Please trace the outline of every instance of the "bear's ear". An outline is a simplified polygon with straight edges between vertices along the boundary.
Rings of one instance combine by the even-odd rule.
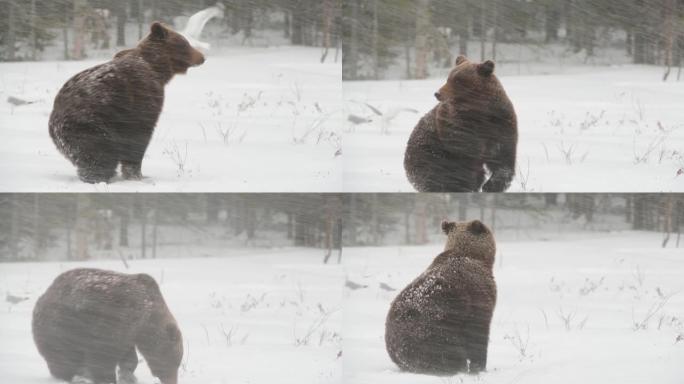
[[[480,221],[478,220],[474,220],[469,224],[468,229],[472,234],[479,235],[488,232],[488,228]]]
[[[159,40],[164,40],[166,39],[168,35],[168,31],[165,26],[161,24],[162,23],[156,21],[151,25],[150,32],[152,38]]]
[[[466,56],[462,55],[460,55],[456,58],[455,65],[457,66],[464,62],[466,62],[468,60]]]
[[[450,222],[446,220],[443,220],[441,224],[441,226],[443,233],[448,235],[451,231],[455,228],[456,224],[455,222]]]
[[[483,76],[491,76],[494,71],[495,65],[493,61],[489,60],[485,61],[485,62],[478,65],[478,72]]]
[[[176,325],[170,323],[166,325],[165,330],[167,336],[169,340],[175,342],[179,341],[181,337],[180,332],[180,331]]]

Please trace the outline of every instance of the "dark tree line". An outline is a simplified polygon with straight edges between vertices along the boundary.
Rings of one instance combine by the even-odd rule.
[[[272,237],[277,237],[292,246],[319,248],[324,249],[324,262],[339,260],[339,253],[334,255],[335,250],[341,250],[342,219],[342,199],[340,195],[296,194],[17,194],[1,194],[0,199],[0,261],[27,260],[39,260],[49,256],[67,260],[83,260],[92,258],[95,252],[109,250],[139,258],[165,257],[157,251],[158,246],[169,245],[197,246],[197,238],[208,238],[219,243],[223,241],[254,247],[273,247]]]
[[[561,222],[579,221],[584,223],[587,230],[603,230],[607,228],[592,226],[596,222],[611,223],[602,219],[609,216],[623,223],[622,228],[660,232],[664,233],[663,246],[667,246],[671,235],[675,235],[674,246],[679,246],[680,233],[684,226],[684,196],[673,194],[509,194],[505,195],[489,194],[346,194],[345,199],[345,236],[343,242],[345,246],[396,244],[423,244],[427,242],[429,233],[438,233],[440,222],[445,219],[462,221],[479,219],[495,230],[523,230],[542,227],[557,228]]]
[[[439,229],[440,222],[445,219],[464,221],[479,219],[495,230],[534,230],[545,227],[556,228],[571,222],[584,223],[586,230],[612,230],[611,223],[622,222],[621,228],[660,232],[664,233],[663,246],[679,246],[681,229],[684,225],[684,196],[675,194],[408,194],[0,194],[0,261],[37,260],[47,259],[82,260],[93,258],[103,251],[109,251],[110,257],[156,258],[165,256],[157,250],[164,246],[200,247],[205,239],[211,243],[252,247],[294,246],[323,249],[323,262],[340,262],[342,246],[371,246],[387,244],[426,244]]]
[[[481,56],[475,59],[496,58],[498,43],[512,43],[538,46],[554,43],[563,44],[576,53],[583,52],[589,58],[596,54],[601,39],[621,44],[634,63],[664,65],[668,68],[681,65],[684,54],[684,0],[421,0],[417,1],[399,0],[349,0],[343,2],[343,23],[344,79],[378,79],[401,53],[405,61],[405,78],[423,78],[427,76],[427,61],[448,67],[452,64],[454,54],[468,55],[474,43],[480,47]],[[615,32],[621,32],[624,39],[615,38]]]
[[[329,49],[337,47],[339,43],[341,13],[339,0],[123,0],[0,0],[0,60],[37,60],[45,47],[52,44],[63,46],[65,59],[79,59],[85,57],[88,43],[98,49],[105,49],[115,45],[119,47],[131,45],[136,41],[126,41],[126,24],[136,24],[139,38],[147,33],[147,24],[157,20],[173,25],[174,17],[191,14],[218,3],[224,5],[224,17],[221,22],[226,30],[233,34],[242,33],[245,41],[249,40],[255,30],[268,29],[279,29],[293,45],[319,46],[324,48],[324,60]],[[275,21],[272,17],[275,13],[282,16]]]

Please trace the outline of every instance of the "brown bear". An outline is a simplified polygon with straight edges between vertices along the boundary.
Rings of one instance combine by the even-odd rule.
[[[386,320],[385,341],[389,357],[403,370],[418,373],[445,375],[461,372],[475,373],[486,370],[490,325],[496,301],[496,287],[492,271],[496,249],[494,238],[491,231],[478,220],[464,223],[442,222],[442,229],[448,237],[444,251],[436,257],[428,268],[402,291],[393,301]]]
[[[184,74],[190,68],[204,63],[204,56],[190,45],[184,37],[156,21],[151,27],[150,33],[133,49],[121,51],[110,61],[79,73],[66,82],[56,97],[49,122],[50,136],[60,152],[77,167],[78,176],[83,182],[92,183],[107,182],[115,175],[117,166],[121,163],[121,173],[125,179],[142,179],[141,164],[162,108],[164,97],[164,87],[175,74]]]
[[[177,384],[177,373],[183,354],[182,336],[175,319],[169,310],[155,280],[147,274],[125,274],[97,269],[74,269],[61,274],[38,300],[33,311],[32,329],[35,344],[46,362],[53,377],[70,382],[75,376],[84,377],[96,383],[117,383],[116,369],[119,368],[119,383],[135,383],[134,373],[138,363],[137,348],[144,357],[153,375],[159,378],[163,384]]]
[[[470,62],[465,56],[459,56],[445,84],[435,95],[439,103],[419,121],[408,140],[404,161],[404,167],[409,181],[419,192],[502,192],[509,188],[515,172],[517,141],[517,118],[512,104],[494,73],[494,64],[491,60],[480,64]],[[487,181],[485,167],[492,174]]]

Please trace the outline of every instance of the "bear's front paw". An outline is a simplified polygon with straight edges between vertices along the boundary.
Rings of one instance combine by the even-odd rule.
[[[493,178],[486,182],[482,188],[483,193],[484,192],[503,192],[509,187],[509,183],[507,183],[501,180],[495,180]]]
[[[484,192],[505,192],[509,188],[514,175],[513,171],[509,169],[503,169],[495,172],[489,180],[483,185],[482,190]]]
[[[143,177],[140,168],[130,167],[126,166],[122,166],[122,175],[124,179],[129,180],[139,180],[143,179]]]
[[[474,375],[487,371],[481,362],[472,361],[469,361],[468,368],[468,374],[470,374]]]
[[[86,377],[78,375],[77,375],[72,378],[71,384],[93,384],[93,380],[90,379]]]

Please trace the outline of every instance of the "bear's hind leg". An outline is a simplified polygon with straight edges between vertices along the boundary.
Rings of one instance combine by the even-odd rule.
[[[140,180],[143,178],[141,170],[141,161],[137,162],[125,161],[121,161],[121,169],[123,178],[127,180]]]
[[[86,183],[93,184],[104,182],[108,182],[116,173],[115,168],[111,168],[93,167],[92,166],[87,168],[83,167],[78,168],[78,175],[80,180]]]
[[[74,376],[78,373],[78,368],[73,365],[61,362],[52,362],[48,361],[48,367],[50,372],[53,377],[62,380],[67,381],[71,381]]]
[[[133,135],[124,142],[119,142],[119,158],[121,165],[122,176],[128,180],[139,180],[143,178],[141,170],[143,158],[150,140],[151,138],[151,128],[150,130],[150,134],[140,133]]]
[[[84,182],[93,184],[103,182],[108,182],[116,173],[116,169],[117,163],[116,159],[105,151],[92,157],[80,158],[75,162],[78,169],[77,172],[80,179]]]
[[[487,357],[489,338],[491,315],[481,314],[472,317],[466,328],[464,336],[467,354],[470,361],[469,373],[478,373],[486,370],[487,362]]]
[[[94,384],[116,384],[116,366],[117,364],[115,355],[111,353],[107,353],[103,351],[96,351],[96,352],[89,354],[86,361],[86,368],[87,376],[92,380]]]
[[[119,368],[118,374],[119,384],[135,384],[137,380],[134,374],[135,369],[137,368],[138,362],[138,357],[134,346],[131,346],[127,352],[122,357],[118,362]]]

